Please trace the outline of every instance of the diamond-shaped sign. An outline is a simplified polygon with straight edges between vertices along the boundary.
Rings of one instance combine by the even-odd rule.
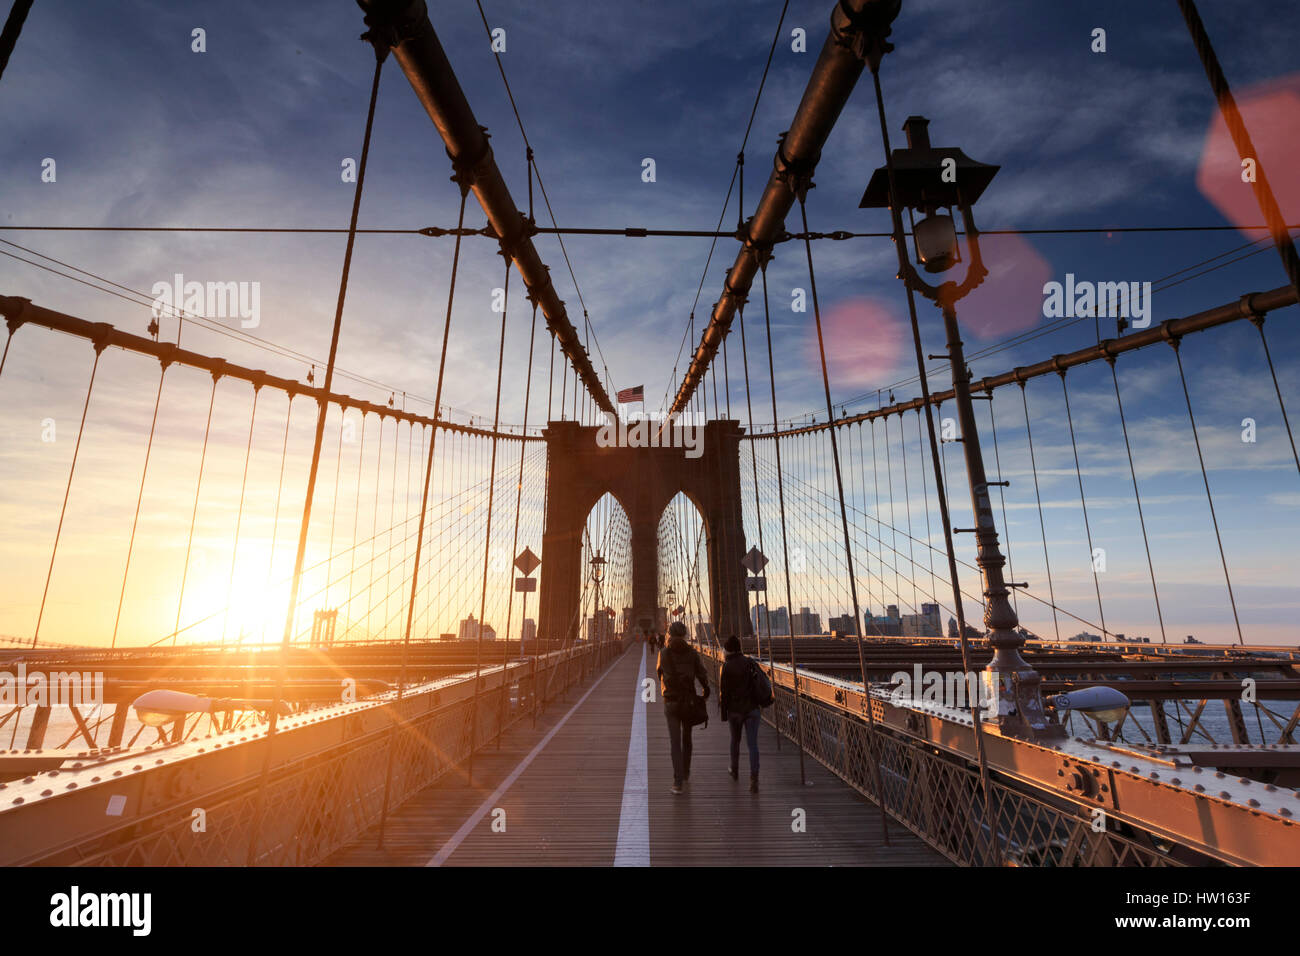
[[[514,559],[514,565],[525,575],[530,575],[541,563],[539,558],[527,547]]]
[[[761,573],[768,562],[768,560],[757,547],[751,547],[750,551],[742,558],[742,563],[748,570],[757,575]]]

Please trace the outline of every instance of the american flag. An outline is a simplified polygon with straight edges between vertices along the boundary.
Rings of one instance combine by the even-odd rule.
[[[642,384],[634,387],[621,390],[617,392],[617,401],[621,403],[644,402],[644,388]]]

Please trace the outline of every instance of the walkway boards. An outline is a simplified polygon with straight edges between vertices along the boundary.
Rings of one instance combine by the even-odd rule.
[[[727,772],[728,729],[718,722],[711,698],[709,727],[695,729],[692,774],[685,795],[671,794],[672,769],[661,701],[641,703],[641,680],[653,677],[654,664],[636,644],[590,684],[551,704],[535,730],[524,720],[502,737],[499,751],[490,748],[475,757],[472,788],[462,775],[448,775],[389,815],[383,850],[376,848],[377,828],[330,858],[327,865],[356,866],[473,865],[477,866],[744,865],[947,865],[947,861],[894,821],[890,827],[890,846],[883,842],[879,811],[809,757],[805,763],[808,786],[800,786],[798,751],[786,740],[778,754],[774,730],[761,726],[761,793],[749,794],[747,758],[742,742],[740,780],[733,783]],[[805,822],[803,833],[792,827],[798,815]]]

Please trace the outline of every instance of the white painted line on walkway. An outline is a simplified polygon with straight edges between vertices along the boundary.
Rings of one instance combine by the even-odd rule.
[[[648,812],[648,768],[646,715],[647,710],[642,691],[646,670],[648,650],[643,650],[639,671],[634,690],[634,701],[617,845],[614,866],[650,866],[650,855]]]
[[[573,706],[523,759],[497,788],[462,825],[425,866],[440,867],[456,850],[488,813],[499,804],[500,800],[513,784],[544,749],[551,740],[603,681],[623,660],[621,654],[578,700]]]

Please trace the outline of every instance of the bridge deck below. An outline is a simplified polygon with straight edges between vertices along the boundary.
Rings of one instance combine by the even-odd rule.
[[[807,787],[800,784],[798,753],[788,739],[777,752],[775,730],[762,725],[760,794],[748,793],[747,757],[742,743],[740,781],[732,781],[727,772],[729,734],[710,703],[710,725],[695,730],[691,775],[685,795],[671,794],[672,769],[662,702],[640,703],[641,680],[653,675],[654,665],[638,644],[589,684],[552,703],[534,730],[526,719],[502,736],[500,750],[490,747],[475,758],[472,787],[462,774],[448,775],[389,815],[383,849],[378,849],[376,828],[330,858],[329,866],[488,865],[946,865],[948,861],[894,821],[885,845],[879,811],[810,758],[806,758]],[[795,832],[796,810],[803,810],[804,831]]]

